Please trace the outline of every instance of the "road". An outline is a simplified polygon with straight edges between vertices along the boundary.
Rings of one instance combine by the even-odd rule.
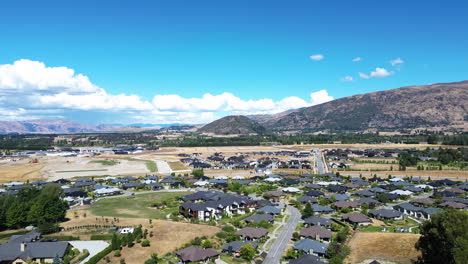
[[[321,152],[317,152],[315,156],[316,161],[317,173],[319,174],[323,174],[328,172],[328,169],[326,164],[324,160],[323,154]]]
[[[288,221],[280,232],[278,236],[272,245],[263,263],[264,264],[276,264],[281,263],[281,258],[285,250],[291,239],[296,227],[298,224],[301,217],[300,211],[291,206],[288,206],[287,209],[291,214],[291,216]]]

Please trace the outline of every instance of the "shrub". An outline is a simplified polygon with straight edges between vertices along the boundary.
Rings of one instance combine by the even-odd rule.
[[[142,241],[141,244],[142,247],[149,247],[150,245],[150,244],[149,240],[146,240],[146,239]]]

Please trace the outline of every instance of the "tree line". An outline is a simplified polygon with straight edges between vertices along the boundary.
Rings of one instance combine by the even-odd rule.
[[[58,223],[64,219],[68,206],[67,202],[62,199],[63,195],[63,192],[60,186],[55,184],[45,186],[42,190],[35,188],[21,189],[17,195],[12,194],[0,196],[0,230],[9,229],[14,229],[23,228],[29,225],[33,225],[39,227],[39,231],[46,233],[50,233],[58,231]]]

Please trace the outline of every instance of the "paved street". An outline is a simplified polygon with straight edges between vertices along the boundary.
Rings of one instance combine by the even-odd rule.
[[[319,174],[323,174],[328,172],[328,169],[326,164],[324,160],[323,154],[319,152],[320,153],[316,153],[315,158],[316,158],[316,162],[317,172]]]
[[[263,263],[266,264],[277,264],[281,262],[281,258],[288,244],[291,239],[296,227],[299,222],[301,215],[299,211],[295,208],[291,206],[288,206],[287,209],[291,214],[288,222],[286,223],[276,239],[273,243]]]

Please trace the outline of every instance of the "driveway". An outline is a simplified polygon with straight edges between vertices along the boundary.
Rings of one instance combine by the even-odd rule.
[[[301,216],[300,212],[296,208],[291,206],[287,206],[287,210],[292,214],[289,220],[281,231],[276,239],[273,243],[263,263],[264,264],[276,264],[281,263],[281,258],[285,250],[291,239],[296,227],[300,220]]]
[[[319,174],[323,174],[328,172],[327,165],[325,163],[324,158],[322,153],[317,153],[315,156],[316,161],[317,173]]]
[[[90,255],[82,261],[79,263],[86,263],[89,259],[97,254],[109,246],[109,243],[102,241],[97,240],[95,241],[69,241],[70,244],[75,248],[79,249],[81,253],[85,248],[89,251]]]

